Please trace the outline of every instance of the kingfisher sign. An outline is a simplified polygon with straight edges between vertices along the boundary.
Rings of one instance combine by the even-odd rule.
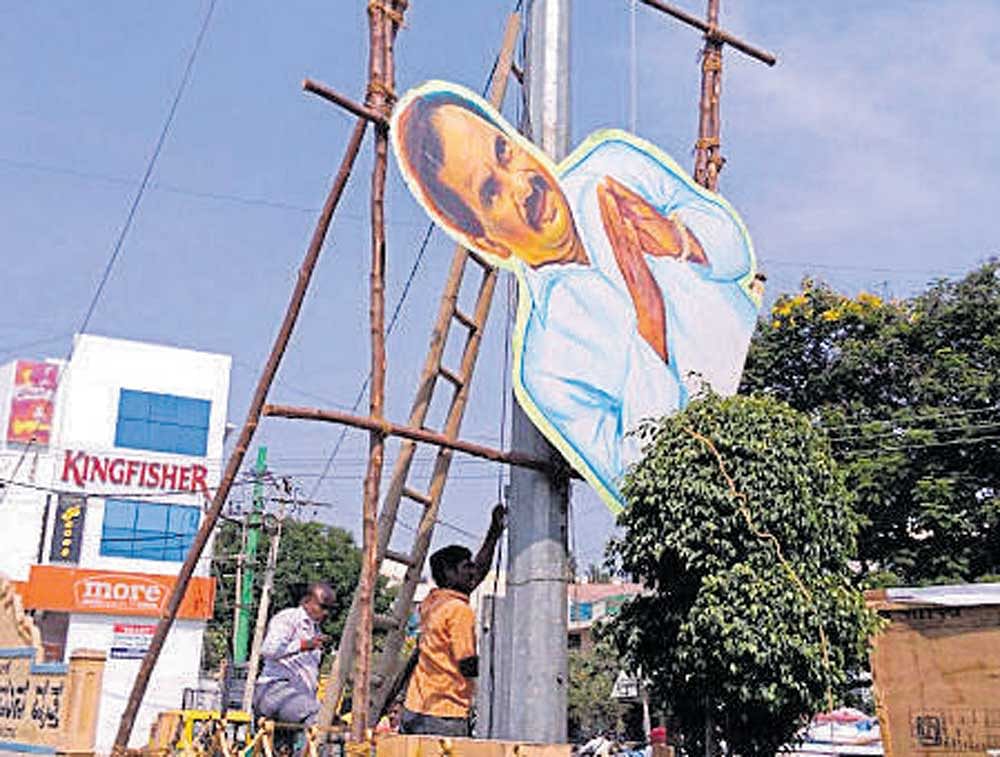
[[[164,611],[176,580],[175,576],[79,569],[50,565],[32,565],[28,582],[21,588],[25,608],[112,615],[160,616]],[[214,578],[195,577],[191,581],[180,606],[178,618],[207,619],[212,616],[215,590]]]
[[[173,462],[144,460],[94,455],[81,451],[66,449],[64,458],[61,480],[83,488],[92,483],[109,483],[114,485],[135,486],[170,493],[193,492],[202,494],[207,498],[212,498],[206,485],[207,467],[201,464],[178,464]]]

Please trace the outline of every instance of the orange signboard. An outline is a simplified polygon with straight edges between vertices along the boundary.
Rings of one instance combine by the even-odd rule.
[[[84,569],[51,565],[32,565],[28,582],[19,586],[25,608],[68,612],[159,617],[164,611],[176,581],[175,576]],[[178,610],[178,619],[207,619],[212,616],[215,592],[215,578],[193,577]]]

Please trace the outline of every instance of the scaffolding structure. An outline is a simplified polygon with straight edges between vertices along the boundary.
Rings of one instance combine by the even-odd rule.
[[[320,728],[329,726],[347,679],[347,663],[354,662],[351,741],[364,741],[370,721],[380,712],[401,668],[400,654],[414,594],[429,546],[453,454],[459,452],[504,464],[541,471],[559,481],[571,474],[565,463],[463,441],[459,435],[483,333],[498,279],[498,271],[473,252],[456,246],[407,424],[391,423],[384,416],[386,354],[384,290],[386,257],[384,192],[387,166],[389,118],[395,101],[395,43],[409,0],[366,0],[369,25],[368,82],[363,104],[320,82],[306,79],[304,89],[346,110],[357,118],[303,259],[282,323],[257,383],[244,423],[138,672],[119,725],[113,752],[124,755],[148,683],[196,566],[219,519],[258,426],[264,416],[344,424],[369,431],[369,456],[363,491],[363,551],[361,575],[328,684],[319,719]],[[371,260],[369,277],[371,373],[368,416],[359,416],[331,410],[268,404],[269,392],[293,331],[328,232],[369,126],[374,131],[374,157],[370,188]],[[707,22],[661,0],[640,1],[704,33],[699,129],[695,152],[695,180],[714,191],[722,165],[719,110],[722,50],[726,45],[772,66],[777,59],[718,27],[719,0],[708,0]],[[513,63],[522,17],[517,11],[509,16],[489,88],[489,100],[499,108],[511,75],[523,85],[523,72]],[[373,592],[380,564],[386,559],[406,566],[406,576],[390,615],[373,614]],[[404,498],[423,506],[424,510],[409,553],[388,549],[399,505]],[[408,483],[417,444],[438,448],[429,488],[422,492]],[[389,435],[404,438],[380,512],[378,508],[385,440]],[[444,426],[439,432],[423,427],[435,390],[444,384],[452,391]],[[469,264],[482,269],[473,310],[469,313],[459,307],[459,291]],[[460,366],[452,370],[443,364],[446,340],[453,325],[466,331]],[[389,632],[373,674],[372,633],[375,628]]]

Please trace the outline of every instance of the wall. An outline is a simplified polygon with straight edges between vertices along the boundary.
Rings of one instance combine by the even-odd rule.
[[[62,447],[69,445],[94,451],[109,451],[114,448],[115,423],[118,409],[118,392],[122,387],[212,400],[207,455],[208,460],[221,459],[228,397],[231,360],[228,356],[88,335],[78,335],[75,340],[73,363],[66,382],[61,386],[56,411],[57,421],[55,430]],[[164,453],[146,453],[162,457]]]
[[[0,573],[16,581],[27,581],[30,565],[37,561],[38,548],[46,506],[47,492],[23,487],[10,486],[5,493],[0,490],[3,501],[0,507]],[[37,461],[30,455],[21,464],[21,468],[16,480],[23,481],[30,477],[31,467],[35,468],[35,479],[47,484],[51,477],[51,460],[46,456],[41,456]],[[0,451],[0,479],[9,480],[21,456],[20,450]]]
[[[110,654],[114,633],[114,624],[155,624],[157,618],[140,618],[133,616],[111,616],[75,614],[71,617],[66,649],[88,648],[108,652],[109,656],[105,669],[96,745],[98,752],[110,752],[125,705],[141,660],[137,659],[112,659]],[[188,621],[178,620],[174,625],[165,643],[160,663],[155,669],[134,727],[130,746],[137,747],[145,743],[158,710],[181,708],[183,688],[197,686],[202,646],[202,636],[205,626],[204,621]]]
[[[97,481],[78,484],[72,476],[62,479],[66,450],[94,455],[186,465],[197,464],[207,467],[206,484],[213,492],[221,473],[231,361],[228,356],[88,335],[76,336],[71,365],[63,368],[55,403],[50,447],[34,449],[24,457],[16,479],[26,486],[10,487],[0,511],[0,571],[17,580],[27,580],[31,564],[36,563],[49,489],[88,495],[79,567],[119,572],[177,575],[181,562],[126,558],[99,554],[106,497],[118,496],[152,502],[205,506],[204,496],[195,492],[140,491],[138,486]],[[205,457],[114,447],[121,388],[211,401]],[[98,751],[109,751],[141,659],[112,659],[110,653],[116,623],[154,625],[158,618],[74,613],[68,616],[64,648],[67,654],[81,647],[109,652],[100,706],[97,742]],[[133,730],[132,746],[144,744],[157,711],[181,706],[183,688],[197,686],[205,621],[180,619],[171,630]],[[15,360],[0,367],[0,479],[9,478],[22,456],[23,447],[6,446],[6,422]],[[47,564],[57,495],[53,493],[41,562]],[[204,557],[198,564],[195,575],[210,575],[210,561]],[[211,542],[204,555],[211,555]]]

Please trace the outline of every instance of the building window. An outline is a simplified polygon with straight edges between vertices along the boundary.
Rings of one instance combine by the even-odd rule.
[[[202,456],[206,454],[209,419],[211,402],[207,400],[137,391],[122,388],[120,394],[115,446],[121,447],[189,455]]]
[[[198,529],[200,514],[200,507],[114,499],[108,499],[105,503],[100,552],[104,556],[170,561],[183,561]]]

